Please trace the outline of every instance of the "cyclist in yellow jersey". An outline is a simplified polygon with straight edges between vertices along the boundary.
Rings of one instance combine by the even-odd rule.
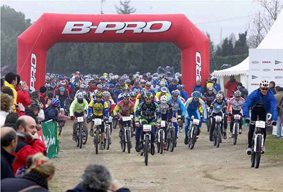
[[[108,121],[109,117],[108,105],[106,101],[102,100],[102,94],[101,92],[97,92],[95,96],[96,98],[95,100],[91,100],[90,104],[89,102],[88,115],[88,119],[89,121],[96,118],[104,119],[104,121],[102,121],[101,132],[101,147],[99,148],[103,149],[103,143],[105,138],[104,123]],[[91,128],[90,132],[93,132],[94,121],[91,121]]]

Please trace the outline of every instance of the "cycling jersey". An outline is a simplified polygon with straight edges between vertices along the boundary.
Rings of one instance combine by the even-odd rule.
[[[210,108],[210,113],[213,113],[218,114],[218,113],[223,111],[224,112],[227,114],[227,106],[225,101],[224,100],[220,103],[219,103],[215,100],[214,100],[211,105]]]
[[[141,102],[137,108],[136,112],[135,121],[139,121],[140,115],[142,118],[149,119],[156,119],[154,118],[159,117],[159,113],[160,113],[158,104],[154,101],[153,101],[149,104],[148,104],[145,102]]]
[[[195,111],[199,111],[202,115],[203,113],[205,118],[207,116],[205,105],[203,100],[201,99],[199,99],[196,103],[192,97],[188,99],[185,105],[185,109],[187,110],[187,113],[191,113]]]
[[[172,106],[170,102],[168,102],[164,104],[160,102],[158,102],[159,107],[161,116],[161,119],[167,121],[172,119],[173,113]]]
[[[133,112],[134,105],[130,100],[128,104],[126,104],[122,101],[120,101],[116,106],[114,110],[114,112],[113,110],[115,117],[118,113],[121,114],[123,116],[131,116],[129,115],[134,113]]]
[[[277,103],[273,93],[269,90],[265,96],[262,95],[260,89],[256,89],[258,90],[254,90],[247,98],[243,106],[243,113],[246,118],[248,118],[250,117],[249,112],[249,108],[253,107],[256,105],[261,103],[262,101],[262,105],[266,112],[272,114],[272,120],[275,121],[277,120]]]
[[[109,109],[109,114],[111,114],[112,113],[114,109],[116,104],[115,103],[113,100],[114,99],[109,99],[105,102],[107,102]]]
[[[96,116],[104,116],[104,115],[108,118],[109,118],[108,107],[108,106],[107,102],[103,101],[99,102],[96,100],[91,100],[91,102],[89,104],[88,112],[88,116],[92,115],[92,114]]]
[[[70,107],[70,116],[74,116],[75,111],[77,113],[82,113],[83,111],[87,111],[88,107],[88,104],[86,100],[84,98],[83,101],[84,102],[80,103],[78,102],[77,97],[72,103]]]
[[[206,92],[203,97],[203,99],[208,106],[210,107],[211,103],[213,102],[215,98],[215,94],[214,93],[210,94],[207,92]]]
[[[184,105],[179,97],[178,97],[176,101],[173,101],[173,100],[172,96],[169,100],[169,101],[172,105],[173,112],[174,111],[181,111],[181,114],[179,115],[184,116],[185,114],[185,109]]]
[[[185,90],[181,90],[180,92],[180,96],[184,98],[185,100],[186,101],[189,97],[186,91]]]
[[[228,111],[230,114],[232,110],[239,111],[241,111],[244,103],[245,101],[242,97],[237,101],[234,96],[229,102],[228,107]]]

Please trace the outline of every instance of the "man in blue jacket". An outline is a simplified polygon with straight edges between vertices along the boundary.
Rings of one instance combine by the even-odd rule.
[[[257,121],[257,116],[262,121],[266,121],[266,117],[267,113],[271,113],[272,117],[271,118],[273,127],[274,126],[276,126],[277,114],[277,103],[275,98],[273,94],[269,89],[269,82],[265,80],[263,80],[260,84],[260,88],[253,91],[247,98],[243,106],[243,114],[247,123],[250,123],[250,121]],[[249,128],[248,139],[248,145],[247,154],[250,155],[252,151],[251,146],[252,148],[252,140],[254,132],[255,126],[255,125],[250,124]],[[264,133],[264,141],[266,138],[266,129],[263,129]],[[250,108],[252,108],[251,114],[250,118],[249,111]],[[265,151],[265,147],[263,147],[263,149],[262,153],[266,152]]]
[[[187,93],[184,89],[184,85],[178,85],[177,88],[180,92],[180,96],[183,97],[187,102],[187,100],[189,97]]]

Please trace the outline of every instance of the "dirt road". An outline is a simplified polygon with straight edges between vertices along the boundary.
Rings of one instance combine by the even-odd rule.
[[[77,148],[75,144],[71,139],[71,124],[67,123],[62,132],[60,139],[60,146],[61,150],[58,157],[53,160],[56,167],[56,173],[50,184],[50,190],[59,192],[72,188],[79,182],[79,178],[86,166],[90,163],[97,163],[105,165],[112,170],[116,178],[124,185],[133,191],[146,192],[157,192],[166,191],[185,192],[192,191],[196,192],[223,191],[241,192],[246,191],[283,191],[283,162],[270,162],[265,154],[262,157],[261,164],[259,169],[250,168],[250,157],[245,154],[247,143],[247,132],[246,128],[240,137],[237,145],[233,147],[231,139],[225,140],[219,148],[215,148],[208,140],[208,133],[203,129],[194,149],[191,150],[183,144],[184,133],[180,134],[179,142],[177,147],[173,153],[165,151],[164,155],[156,154],[153,156],[149,155],[149,166],[144,166],[144,158],[137,155],[133,148],[131,154],[122,153],[119,146],[118,133],[117,129],[113,131],[113,143],[108,150],[99,151],[97,156],[94,151],[93,138],[89,138],[87,145],[80,149]]]

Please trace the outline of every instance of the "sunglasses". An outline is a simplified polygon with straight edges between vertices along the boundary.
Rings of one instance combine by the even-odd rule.
[[[261,88],[261,90],[268,91],[268,88]]]
[[[102,97],[95,97],[98,99],[102,99]]]

